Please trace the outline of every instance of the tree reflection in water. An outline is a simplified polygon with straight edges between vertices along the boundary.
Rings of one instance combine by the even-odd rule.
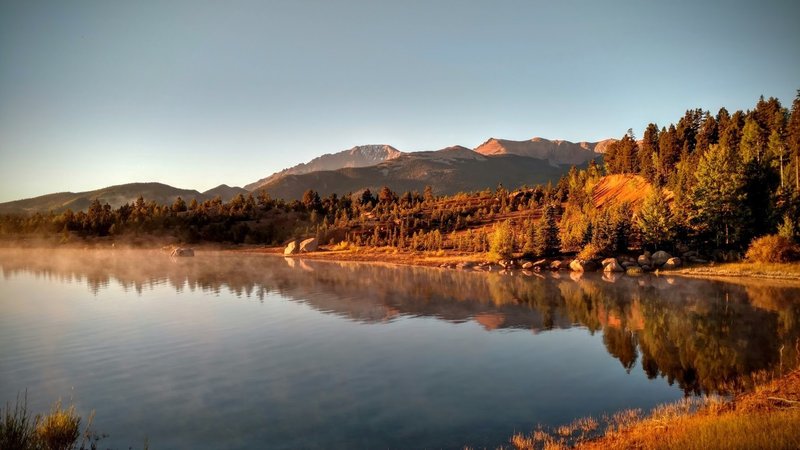
[[[638,359],[649,378],[663,376],[689,394],[728,392],[752,374],[761,371],[777,371],[797,365],[800,336],[800,286],[757,280],[731,282],[651,276],[603,278],[600,274],[549,273],[529,276],[369,264],[313,261],[236,253],[200,253],[194,258],[171,259],[166,255],[155,251],[0,250],[0,267],[6,279],[23,272],[71,283],[86,283],[93,295],[113,283],[137,292],[167,283],[177,291],[231,292],[238,296],[265,301],[272,292],[305,304],[327,314],[335,314],[356,321],[378,323],[404,316],[425,316],[453,322],[475,321],[489,331],[499,329],[529,329],[537,333],[556,328],[584,327],[591,333],[602,332],[606,348],[630,373]]]

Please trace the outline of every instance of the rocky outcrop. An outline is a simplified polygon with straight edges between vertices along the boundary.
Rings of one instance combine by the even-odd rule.
[[[297,254],[299,251],[299,244],[298,240],[294,240],[290,242],[289,242],[285,248],[284,251],[284,255],[290,255]]]
[[[679,268],[682,264],[682,262],[680,258],[676,257],[672,257],[667,260],[662,267],[664,269],[674,269]]]
[[[302,241],[299,245],[299,251],[304,253],[307,252],[313,252],[318,250],[319,243],[316,238],[310,238]]]

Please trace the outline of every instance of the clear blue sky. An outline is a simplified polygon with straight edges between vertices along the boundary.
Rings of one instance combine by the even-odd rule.
[[[434,149],[456,144],[474,147],[490,137],[522,139],[538,136],[578,141],[620,136],[630,127],[640,135],[648,122],[675,122],[688,107],[746,109],[753,106],[761,94],[777,97],[788,107],[800,85],[800,2],[792,1],[438,1],[10,1],[0,0],[0,202],[53,192],[87,190],[134,181],[157,181],[184,188],[205,190],[220,184],[243,185],[310,158],[361,144],[386,143],[406,151]]]

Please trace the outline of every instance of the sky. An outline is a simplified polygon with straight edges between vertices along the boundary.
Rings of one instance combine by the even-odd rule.
[[[789,108],[800,84],[800,2],[792,1],[457,1],[289,1],[0,1],[0,202],[64,191],[80,192],[128,182],[157,181],[177,187],[203,191],[223,183],[241,186],[317,156],[365,144],[390,144],[403,151],[432,150],[456,144],[474,148],[491,137],[520,140],[535,136],[584,142],[622,136],[630,127],[639,136],[650,121],[664,126],[677,121],[688,108],[752,109],[760,95],[776,97]]]

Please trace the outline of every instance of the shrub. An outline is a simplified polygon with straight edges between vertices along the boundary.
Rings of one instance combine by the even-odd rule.
[[[81,418],[75,411],[74,405],[64,410],[59,399],[53,407],[49,414],[37,419],[36,424],[36,433],[44,448],[51,450],[67,450],[72,449],[80,436],[80,424]]]
[[[29,415],[27,409],[27,393],[21,402],[18,395],[13,408],[7,403],[5,408],[0,413],[0,449],[18,449],[23,450],[36,448],[35,436],[32,419]]]
[[[753,240],[746,254],[747,259],[754,262],[769,263],[778,263],[791,261],[797,259],[800,252],[790,239],[780,235],[768,235]]]

